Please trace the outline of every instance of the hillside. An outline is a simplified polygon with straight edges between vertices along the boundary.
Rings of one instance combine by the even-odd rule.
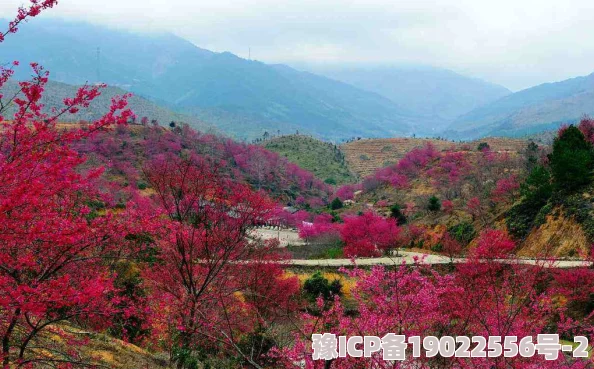
[[[19,33],[8,39],[0,50],[0,60],[20,60],[23,66],[17,69],[16,78],[26,78],[31,74],[25,66],[32,61],[38,62],[52,72],[51,76],[53,80],[71,84],[93,83],[99,81],[131,91],[168,105],[169,109],[193,115],[240,139],[250,139],[261,136],[265,131],[274,132],[281,130],[284,135],[298,131],[336,140],[357,136],[380,137],[408,134],[423,119],[377,94],[359,89],[347,84],[309,73],[300,72],[283,65],[269,65],[256,61],[242,59],[230,53],[217,53],[202,49],[183,39],[171,34],[140,34],[81,23],[70,23],[54,20],[41,20],[22,27]]]
[[[281,204],[291,203],[300,197],[312,207],[319,206],[328,201],[332,188],[312,173],[287,160],[276,153],[257,145],[250,145],[234,141],[224,136],[194,131],[186,126],[171,128],[135,125],[119,126],[114,132],[102,132],[91,139],[82,142],[75,147],[90,160],[84,165],[106,166],[106,178],[126,188],[130,186],[141,189],[146,186],[142,170],[144,163],[165,153],[181,156],[188,151],[201,155],[215,158],[221,162],[221,169],[236,181],[248,184],[255,189],[264,191]]]
[[[367,66],[352,67],[344,66],[327,66],[317,67],[313,66],[311,70],[326,76],[381,95],[421,116],[427,117],[427,125],[415,126],[415,134],[427,134],[434,133],[444,128],[461,115],[465,114],[476,108],[495,101],[512,93],[504,87],[458,74],[452,71],[438,68],[418,66]]]
[[[554,83],[547,83],[517,92],[492,103],[476,109],[462,116],[453,122],[448,128],[448,137],[467,139],[488,135],[495,135],[518,136],[537,133],[547,130],[555,129],[564,123],[572,123],[578,121],[582,116],[594,114],[594,74],[570,79]]]
[[[386,139],[367,139],[357,140],[341,145],[340,148],[345,154],[348,165],[352,171],[361,177],[368,176],[378,169],[391,165],[397,162],[413,149],[431,143],[439,152],[451,148],[465,148],[476,150],[480,142],[487,142],[493,151],[502,152],[521,152],[525,147],[527,141],[522,139],[493,138],[489,138],[468,142],[458,143],[446,140],[407,138],[390,138]]]
[[[196,129],[206,132],[215,132],[214,128],[208,125],[196,117],[176,113],[139,96],[135,95],[129,99],[129,106],[137,116],[138,123],[145,116],[150,120],[155,120],[162,125],[167,125],[173,121],[178,123],[185,123]],[[92,108],[88,109],[82,109],[77,113],[64,115],[60,120],[67,121],[92,121],[99,118],[108,111],[111,103],[111,98],[115,96],[127,93],[126,91],[116,87],[108,87],[101,90],[101,95],[92,102]],[[50,112],[52,108],[59,108],[63,107],[63,99],[74,96],[79,87],[62,83],[50,81],[46,87],[46,92],[41,100],[44,105],[45,112]],[[1,87],[0,92],[5,96],[13,96],[18,90],[18,85],[14,82],[10,82]],[[10,117],[15,111],[13,106],[7,110],[6,117]]]
[[[276,137],[263,143],[265,148],[287,158],[288,160],[313,173],[319,178],[329,183],[342,184],[356,182],[356,177],[347,166],[344,153],[336,145],[318,140],[308,136],[298,135]]]

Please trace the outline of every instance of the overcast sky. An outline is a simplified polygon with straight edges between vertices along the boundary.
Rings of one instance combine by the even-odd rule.
[[[335,63],[353,62],[386,64],[415,63],[442,67],[500,84],[514,90],[594,72],[594,1],[590,0],[430,0],[147,0],[60,0],[57,8],[48,11],[44,15],[84,20],[118,27],[172,32],[187,39],[201,47],[216,51],[230,51],[245,58],[251,46],[252,58],[265,62],[312,62]],[[0,16],[9,17],[24,0],[0,0]]]

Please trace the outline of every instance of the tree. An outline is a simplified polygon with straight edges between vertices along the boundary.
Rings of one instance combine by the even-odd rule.
[[[553,191],[553,186],[550,171],[543,166],[535,166],[532,170],[524,182],[520,186],[520,193],[524,200],[533,207],[542,207],[549,199],[552,195]]]
[[[444,200],[442,203],[442,205],[443,209],[446,214],[452,214],[452,213],[454,209],[454,205],[452,201],[450,200]]]
[[[155,292],[154,299],[165,304],[158,309],[166,314],[160,317],[169,328],[170,348],[184,354],[176,356],[178,368],[185,368],[189,359],[187,355],[199,348],[218,347],[223,346],[223,351],[232,351],[255,367],[260,367],[251,353],[243,351],[239,344],[241,335],[253,331],[254,326],[245,326],[243,322],[252,310],[253,306],[241,303],[240,295],[255,293],[246,282],[250,281],[247,275],[264,279],[271,277],[264,271],[275,268],[278,242],[255,242],[250,240],[250,232],[255,226],[265,223],[272,215],[272,203],[266,196],[226,177],[216,162],[190,153],[186,158],[169,155],[159,156],[146,165],[143,170],[148,182],[156,193],[156,199],[167,220],[163,226],[166,230],[164,237],[158,241],[159,249],[159,262],[147,269],[146,274]],[[263,270],[258,276],[251,274],[255,265],[260,265]],[[282,282],[280,274],[271,279],[276,286]],[[255,285],[262,285],[263,281],[254,280]],[[275,291],[270,285],[266,291]]]
[[[470,199],[469,199],[466,207],[469,214],[471,214],[473,220],[474,220],[478,219],[483,220],[484,211],[483,206],[483,205],[478,197],[474,197]]]
[[[344,252],[346,256],[361,257],[378,256],[382,251],[388,252],[397,246],[400,229],[397,225],[395,219],[391,218],[387,219],[370,211],[368,211],[359,216],[344,217],[344,224],[340,230],[341,238],[345,244]]]
[[[479,238],[477,247],[472,250],[466,260],[454,264],[451,273],[441,273],[420,261],[413,268],[403,265],[392,268],[377,266],[368,271],[357,268],[349,273],[350,278],[357,278],[357,283],[351,290],[352,299],[347,310],[337,295],[332,302],[318,299],[318,311],[314,314],[304,314],[301,318],[301,333],[295,335],[294,345],[277,349],[278,367],[287,368],[337,369],[376,368],[385,369],[399,367],[395,362],[383,360],[381,352],[376,352],[367,357],[346,357],[324,362],[312,360],[311,333],[327,332],[340,336],[383,336],[388,332],[408,337],[447,336],[481,336],[487,340],[489,336],[503,336],[531,337],[552,331],[568,338],[592,328],[590,313],[576,307],[589,300],[594,287],[592,280],[593,271],[587,268],[560,270],[551,267],[550,260],[526,266],[510,253],[516,245],[503,231],[485,230]],[[410,353],[412,346],[408,344],[405,367],[424,368],[545,368],[553,369],[588,368],[591,362],[561,355],[554,361],[545,360],[542,355],[489,358],[473,357],[427,357],[422,349],[420,357],[413,357]],[[503,263],[500,258],[510,256],[509,262]]]
[[[341,292],[342,286],[341,281],[337,279],[330,281],[323,276],[320,272],[315,272],[312,276],[305,280],[303,287],[304,292],[307,294],[311,301],[315,301],[318,297],[322,296],[325,300],[329,300],[333,298],[333,296],[339,296],[343,293]]]
[[[582,186],[589,184],[592,180],[592,172],[594,168],[594,151],[592,146],[585,138],[582,132],[576,127],[572,125],[562,130],[559,135],[554,141],[553,146],[553,151],[549,157],[554,183],[558,189],[574,190]]]
[[[499,179],[496,183],[495,188],[492,192],[492,197],[494,201],[499,202],[509,201],[509,200],[513,201],[517,193],[520,188],[520,184],[516,175],[511,175],[511,176]]]
[[[337,197],[331,202],[330,207],[333,210],[337,210],[343,208],[343,204],[341,200]]]
[[[4,368],[23,367],[86,366],[90,363],[75,348],[81,343],[59,325],[67,321],[84,322],[90,326],[107,327],[111,322],[111,317],[124,307],[123,300],[118,300],[114,286],[114,276],[110,269],[110,260],[126,255],[128,242],[124,239],[131,227],[124,219],[136,220],[131,207],[128,214],[117,215],[109,212],[101,216],[93,213],[94,204],[105,202],[110,197],[96,190],[96,181],[103,171],[97,168],[81,172],[79,167],[85,160],[72,147],[73,143],[117,124],[125,124],[134,115],[126,107],[126,96],[114,98],[107,114],[98,120],[83,127],[65,131],[55,128],[58,118],[85,108],[100,94],[101,86],[80,88],[74,97],[65,99],[62,106],[50,115],[42,113],[40,101],[49,76],[39,64],[32,63],[33,80],[20,82],[18,92],[12,96],[0,96],[0,199],[0,309],[0,332],[1,348],[0,357]],[[33,1],[28,8],[20,8],[17,17],[9,23],[8,30],[0,35],[0,44],[9,33],[16,33],[21,23],[56,5],[57,0]],[[11,68],[0,67],[0,89],[14,73]],[[11,121],[5,121],[2,115],[12,103],[17,109]],[[70,343],[70,347],[58,344],[61,339]]]
[[[539,160],[539,147],[534,141],[530,141],[526,147],[524,155],[525,155],[526,161],[526,169],[529,174],[538,164]]]
[[[486,142],[482,142],[478,144],[477,151],[486,151],[490,150],[490,145]]]
[[[440,210],[441,208],[441,201],[435,196],[431,196],[429,199],[427,207],[428,210],[431,211],[435,212]]]
[[[462,222],[449,228],[448,229],[448,234],[453,238],[460,243],[465,246],[469,244],[476,236],[476,232],[473,225],[467,222]]]
[[[405,215],[403,214],[401,206],[397,204],[395,204],[390,207],[390,216],[395,219],[396,219],[398,225],[402,225],[407,223],[407,219]]]

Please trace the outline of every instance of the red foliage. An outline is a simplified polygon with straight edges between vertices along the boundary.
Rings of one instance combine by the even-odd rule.
[[[476,219],[482,217],[483,213],[483,206],[481,203],[480,199],[478,197],[474,197],[467,201],[467,211],[472,215],[473,219]]]
[[[277,242],[260,243],[251,241],[248,235],[253,227],[266,222],[274,214],[272,202],[260,192],[254,192],[247,186],[233,181],[224,175],[219,165],[196,155],[183,158],[171,155],[162,155],[150,162],[144,170],[147,179],[156,193],[156,199],[168,220],[163,225],[164,235],[158,241],[160,262],[147,269],[145,275],[152,285],[155,300],[163,304],[155,312],[166,328],[172,344],[178,345],[183,349],[191,349],[197,346],[206,347],[213,344],[213,338],[231,348],[235,347],[242,335],[257,330],[255,324],[265,324],[260,320],[270,318],[260,314],[286,309],[297,283],[284,280],[276,262],[280,255],[276,252]],[[248,352],[237,351],[247,361],[257,360]],[[239,298],[239,294],[246,296],[255,295],[252,304]],[[283,299],[273,300],[284,293]]]
[[[448,186],[453,186],[459,184],[462,179],[470,173],[471,165],[468,161],[465,152],[447,151],[440,159],[437,164],[427,171],[428,176],[432,179],[435,185],[441,188]]]
[[[20,93],[7,99],[16,105],[17,111],[10,122],[0,119],[2,126],[0,137],[0,263],[0,332],[3,366],[28,365],[22,360],[43,361],[49,366],[79,360],[74,352],[34,340],[52,325],[68,320],[86,321],[93,325],[107,326],[111,321],[111,316],[125,307],[114,286],[109,260],[126,254],[128,243],[126,237],[133,227],[124,220],[138,221],[131,207],[126,214],[108,212],[100,217],[93,205],[107,202],[108,197],[96,190],[96,179],[103,173],[100,168],[81,173],[77,168],[86,160],[70,147],[77,140],[90,137],[98,130],[125,123],[133,114],[126,108],[126,96],[113,99],[109,113],[84,128],[64,132],[57,129],[55,123],[60,116],[78,111],[100,94],[100,87],[81,87],[75,96],[64,100],[64,105],[50,116],[42,113],[40,101],[49,75],[39,65],[32,63],[34,78],[30,81],[19,82]],[[56,4],[56,1],[32,1],[30,8],[21,8],[6,33],[0,35],[0,43],[6,34],[16,32],[21,22]],[[12,70],[0,69],[0,88],[12,74]],[[52,328],[57,336],[67,336],[61,329]],[[1,104],[0,115],[8,104]],[[136,228],[141,228],[144,223],[138,222]]]
[[[299,231],[299,237],[308,240],[315,237],[323,235],[333,234],[337,234],[338,232],[336,224],[332,222],[333,218],[331,214],[320,214],[313,219],[315,220],[311,223],[307,222],[302,222],[300,226],[298,227]]]
[[[349,257],[365,257],[376,256],[387,250],[397,247],[400,230],[393,218],[385,218],[370,211],[368,211],[359,216],[353,216],[345,217],[343,226],[340,231],[342,239],[345,245],[344,250],[344,254]]]
[[[516,174],[505,178],[498,179],[496,186],[492,193],[492,199],[497,202],[502,202],[506,201],[513,200],[517,193],[520,188],[520,183]]]
[[[585,137],[587,141],[593,144],[594,144],[594,120],[588,117],[586,117],[579,122],[578,128],[582,133]]]
[[[420,148],[416,148],[407,153],[398,163],[396,167],[400,172],[404,173],[409,176],[417,175],[419,170],[426,168],[429,163],[437,158],[441,155],[439,153],[431,143],[427,143],[424,147]]]
[[[534,337],[538,334],[549,333],[552,326],[561,335],[591,335],[592,323],[590,312],[586,312],[585,318],[576,314],[575,307],[589,300],[594,287],[591,270],[584,268],[561,270],[548,268],[546,264],[531,266],[519,264],[517,259],[511,259],[506,265],[493,258],[502,255],[491,247],[478,258],[472,257],[466,262],[458,263],[452,273],[441,274],[420,263],[413,268],[402,266],[394,270],[376,266],[369,272],[358,269],[348,273],[357,278],[357,285],[350,289],[358,314],[347,314],[338,296],[328,307],[319,301],[320,312],[319,316],[302,315],[304,335],[297,335],[294,346],[275,352],[283,368],[316,368],[352,369],[365,367],[382,368],[394,368],[394,362],[384,361],[379,352],[364,358],[337,358],[330,363],[312,360],[311,343],[307,341],[312,333],[326,332],[348,336],[383,336],[390,331],[400,335],[425,337],[430,335],[447,336],[468,336],[469,332],[481,337],[500,336]],[[412,357],[410,344],[407,348],[406,366],[425,368],[441,367],[464,368],[586,368],[590,366],[589,360],[572,359],[560,354],[557,360],[548,361],[540,355],[526,358],[521,356],[492,358],[448,358]],[[481,243],[494,243],[498,249],[510,249],[509,240],[497,230],[483,233]]]
[[[498,230],[487,229],[480,234],[476,248],[472,249],[471,256],[472,258],[481,259],[490,259],[505,258],[510,256],[511,252],[515,249],[516,245],[506,232]]]
[[[105,133],[84,142],[77,147],[81,153],[91,154],[108,167],[112,174],[123,175],[129,183],[136,183],[140,178],[139,171],[144,162],[157,155],[165,153],[180,155],[188,151],[218,161],[222,169],[238,181],[242,181],[257,189],[265,190],[285,203],[294,201],[299,205],[309,204],[313,208],[322,207],[333,189],[318,179],[311,173],[289,162],[284,158],[259,146],[235,142],[227,138],[197,132],[185,125],[169,131],[157,126],[136,127],[134,131],[124,129],[116,135]],[[295,199],[286,194],[301,194]]]
[[[352,200],[354,197],[354,193],[357,191],[361,189],[360,185],[349,184],[341,186],[338,190],[337,190],[335,195],[342,201],[348,200]]]
[[[454,208],[453,202],[450,200],[443,200],[442,203],[442,208],[445,213],[450,214],[453,212]]]

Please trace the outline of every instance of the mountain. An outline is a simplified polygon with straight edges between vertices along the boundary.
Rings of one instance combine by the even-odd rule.
[[[156,120],[162,125],[166,125],[173,121],[180,123],[186,123],[192,127],[201,131],[216,132],[216,130],[199,119],[195,117],[180,114],[169,110],[139,96],[133,96],[128,100],[130,109],[136,114],[138,122],[143,117],[149,117]],[[112,97],[125,94],[126,91],[116,87],[108,87],[101,90],[101,95],[95,99],[87,109],[84,108],[75,114],[66,114],[60,120],[65,122],[82,120],[91,121],[98,119],[104,114],[108,112],[111,104]],[[44,106],[44,112],[50,113],[53,108],[59,109],[64,106],[62,101],[66,98],[75,96],[78,87],[53,81],[51,81],[46,85],[43,97],[41,101]],[[7,97],[12,96],[18,92],[18,87],[17,83],[13,81],[9,81],[0,89],[0,93]],[[16,111],[14,105],[10,107],[4,115],[8,120]]]
[[[381,96],[338,81],[293,69],[283,65],[269,65],[255,61],[242,59],[230,53],[217,53],[202,49],[183,39],[170,34],[143,34],[80,23],[41,19],[21,27],[18,33],[7,38],[0,49],[0,61],[20,60],[22,64],[37,61],[51,71],[52,80],[72,84],[99,81],[131,91],[158,102],[176,111],[193,115],[239,138],[249,139],[259,137],[266,131],[288,133],[300,132],[313,134],[327,139],[338,140],[358,136],[378,137],[408,134],[425,119]],[[21,66],[16,77],[25,78],[31,73]]]
[[[584,115],[594,115],[594,73],[587,76],[574,78],[554,83],[547,83],[517,92],[492,103],[476,109],[458,118],[449,126],[448,135],[457,138],[471,138],[488,135],[496,135],[517,136],[533,134],[559,127],[562,123],[571,123],[576,121]]]
[[[509,90],[502,86],[461,75],[449,70],[425,66],[306,66],[306,69],[352,85],[356,87],[382,95],[402,107],[406,107],[410,111],[417,116],[425,118],[421,127],[421,134],[436,132],[443,128],[460,116],[474,109],[510,94]]]

